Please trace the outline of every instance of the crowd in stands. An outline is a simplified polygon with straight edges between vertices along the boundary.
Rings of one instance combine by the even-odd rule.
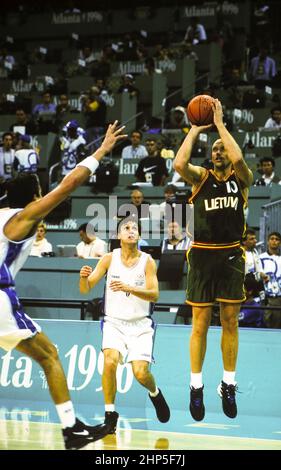
[[[173,39],[172,35],[158,36],[156,41],[138,32],[127,33],[112,38],[107,35],[103,45],[96,48],[91,37],[74,42],[68,38],[71,60],[66,59],[65,50],[45,50],[38,46],[24,49],[17,38],[12,44],[2,37],[0,49],[0,80],[25,80],[33,83],[27,93],[11,91],[0,94],[0,115],[14,115],[13,122],[6,128],[0,127],[1,136],[0,149],[0,205],[5,208],[5,181],[22,172],[39,173],[40,157],[32,136],[55,133],[59,143],[58,171],[55,184],[68,174],[85,155],[97,147],[108,123],[107,112],[112,97],[127,93],[132,100],[137,100],[137,110],[140,115],[136,122],[136,129],[131,131],[128,139],[112,158],[127,161],[136,160],[137,167],[130,184],[136,184],[128,201],[134,206],[138,217],[149,218],[156,210],[163,220],[167,207],[175,202],[180,175],[168,173],[168,162],[173,160],[181,142],[191,127],[185,110],[191,96],[180,98],[180,89],[171,88],[166,91],[175,97],[163,103],[164,115],[155,125],[154,117],[146,112],[140,102],[142,89],[137,86],[136,79],[139,74],[149,77],[166,73],[158,64],[189,58],[195,62],[195,92],[209,94],[215,97],[222,95],[226,121],[229,110],[264,108],[265,117],[262,127],[252,123],[252,129],[281,132],[281,73],[277,46],[265,36],[255,37],[249,34],[245,51],[239,59],[232,57],[232,47],[238,33],[222,14],[218,13],[214,27],[208,30],[200,19],[193,16],[180,40]],[[245,283],[246,299],[242,307],[239,321],[241,326],[281,328],[280,310],[254,310],[249,307],[262,305],[266,299],[268,306],[281,307],[281,235],[277,232],[270,233],[264,252],[260,254],[256,249],[257,241],[255,232],[248,229],[243,242],[246,255],[246,279]],[[201,81],[199,67],[198,47],[203,44],[217,43],[222,50],[222,64],[220,78],[216,83]],[[280,165],[276,168],[281,152],[277,155],[263,156],[256,162],[254,186],[268,186],[281,185]],[[88,234],[86,223],[77,229],[81,239],[76,248],[76,256],[80,258],[100,257],[109,250],[108,242],[99,238],[95,233]],[[161,250],[187,250],[191,242],[187,229],[174,221],[168,225],[167,233],[159,243]],[[43,222],[38,228],[31,256],[42,257],[56,249],[46,239],[47,225]],[[133,61],[143,65],[141,72],[111,76],[111,65],[120,61]],[[163,187],[163,200],[157,206],[146,200],[142,189],[147,185]],[[77,76],[90,79],[89,86],[69,91],[68,81]],[[202,164],[209,168],[211,164],[206,155],[207,144],[199,142],[195,158],[201,158]],[[37,66],[50,66],[50,71],[38,76],[32,76],[32,68]],[[169,139],[164,131],[176,131],[181,136],[177,144]],[[231,130],[236,130],[231,119],[227,124]]]

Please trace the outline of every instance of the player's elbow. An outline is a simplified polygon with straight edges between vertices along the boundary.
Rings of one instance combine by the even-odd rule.
[[[173,168],[176,172],[180,172],[178,171],[180,170],[182,166],[176,159],[173,163]]]
[[[158,289],[154,291],[152,297],[153,297],[152,302],[154,302],[154,303],[158,301],[159,297],[159,291]]]
[[[183,174],[185,167],[186,169],[186,163],[184,162],[178,161],[180,160],[175,160],[173,163],[173,169],[178,173],[181,175],[182,175],[182,172]]]

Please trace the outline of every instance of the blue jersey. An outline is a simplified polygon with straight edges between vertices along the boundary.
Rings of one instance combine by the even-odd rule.
[[[281,297],[281,255],[271,255],[265,252],[260,255],[260,259],[262,264],[262,271],[270,277],[269,281],[264,284],[265,290],[268,297]]]
[[[4,227],[9,220],[23,209],[0,209],[0,303],[1,307],[0,312],[0,346],[7,351],[17,346],[19,342],[33,336],[41,330],[40,326],[31,319],[24,311],[15,290],[15,277],[17,273],[21,268],[29,255],[35,235],[24,240],[17,242],[8,239],[4,233]]]

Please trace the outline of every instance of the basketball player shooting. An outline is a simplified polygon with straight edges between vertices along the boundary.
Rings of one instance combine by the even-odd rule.
[[[127,218],[120,221],[118,228],[118,237],[122,246],[105,255],[98,263],[94,271],[90,266],[83,266],[80,272],[80,292],[86,294],[107,274],[106,285],[102,348],[104,355],[104,368],[102,378],[102,382],[105,404],[105,424],[110,434],[115,433],[119,415],[115,410],[115,398],[117,389],[116,380],[116,375],[118,363],[122,363],[126,357],[127,362],[131,363],[134,376],[141,385],[148,389],[150,398],[155,408],[159,421],[165,423],[170,419],[170,411],[163,395],[156,385],[155,380],[149,369],[149,365],[152,360],[153,338],[155,330],[153,321],[151,317],[153,304],[152,303],[157,301],[159,294],[155,263],[151,256],[138,250],[138,241],[140,237],[140,227],[134,219]]]
[[[243,207],[247,204],[249,187],[253,181],[253,175],[245,162],[240,148],[223,123],[223,114],[221,102],[216,98],[211,105],[213,109],[213,120],[220,137],[213,144],[211,157],[214,169],[210,170],[189,163],[192,149],[200,133],[209,130],[213,125],[193,125],[178,152],[173,167],[192,187],[192,194],[190,201],[194,207],[194,241],[188,255],[187,303],[192,305],[193,314],[192,331],[190,342],[191,377],[190,388],[190,411],[193,418],[198,421],[204,419],[205,411],[203,399],[203,391],[202,370],[206,349],[207,334],[211,319],[212,307],[215,301],[220,302],[220,317],[222,328],[221,346],[224,369],[223,378],[217,390],[222,400],[223,411],[229,418],[235,418],[237,414],[236,396],[237,384],[235,380],[236,363],[238,350],[238,316],[241,302],[245,299],[243,286],[245,267],[243,251],[240,245],[245,227]]]
[[[63,428],[62,432],[66,449],[78,449],[89,443],[105,436],[108,432],[104,426],[87,426],[76,418],[67,385],[65,375],[56,348],[45,334],[41,331],[41,327],[26,315],[15,291],[15,277],[29,255],[36,233],[38,223],[70,194],[93,174],[97,168],[101,159],[112,149],[115,143],[128,136],[122,134],[124,127],[117,129],[117,120],[115,124],[109,125],[104,139],[99,149],[95,153],[81,161],[74,170],[69,173],[53,191],[42,197],[39,180],[36,174],[21,174],[15,179],[8,182],[6,188],[9,208],[0,209],[0,242],[1,246],[0,257],[0,297],[1,305],[0,328],[0,347],[8,351],[14,348],[35,360],[43,368],[48,384],[51,396],[55,404]]]

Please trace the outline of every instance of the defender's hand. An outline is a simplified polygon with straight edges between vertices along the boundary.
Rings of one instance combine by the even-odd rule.
[[[117,130],[118,123],[117,119],[113,124],[109,124],[106,134],[101,146],[105,153],[109,153],[117,142],[124,139],[128,137],[128,135],[126,134],[122,134],[123,129],[124,130],[125,126],[123,126],[118,129]]]

